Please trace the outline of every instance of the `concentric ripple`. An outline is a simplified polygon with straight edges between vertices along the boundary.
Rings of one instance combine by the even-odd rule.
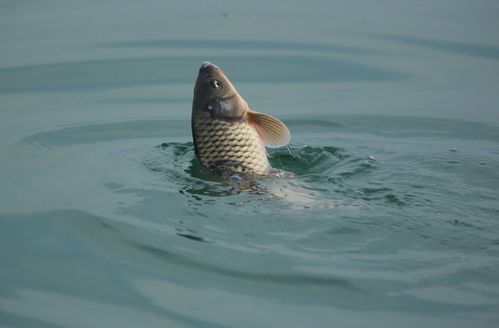
[[[62,235],[71,240],[77,236],[102,253],[114,252],[117,267],[132,267],[148,276],[170,275],[160,281],[137,282],[137,288],[148,296],[159,290],[163,296],[172,291],[191,293],[178,282],[185,278],[222,290],[228,283],[250,297],[262,297],[254,287],[280,295],[285,302],[298,293],[305,302],[318,302],[326,306],[353,307],[373,311],[397,308],[399,297],[412,302],[414,297],[427,308],[434,304],[425,293],[429,281],[437,286],[456,276],[465,278],[471,272],[486,271],[497,252],[497,224],[491,218],[497,215],[496,197],[492,189],[495,183],[482,177],[496,177],[497,152],[472,148],[476,139],[462,140],[463,127],[458,123],[392,118],[338,116],[317,120],[298,119],[286,120],[295,135],[290,147],[268,150],[272,167],[295,174],[293,178],[274,176],[255,181],[251,188],[242,188],[241,182],[226,180],[203,169],[195,158],[194,147],[187,132],[190,124],[187,120],[138,120],[82,124],[34,133],[21,140],[11,157],[16,159],[17,172],[37,172],[24,180],[16,180],[16,185],[44,190],[31,199],[20,200],[36,213],[21,218],[13,225],[32,220],[42,232],[46,224],[58,228],[47,235],[54,241]],[[483,138],[495,146],[495,132],[483,126],[476,138]],[[424,138],[408,135],[408,128],[424,131]],[[481,198],[470,201],[469,193],[479,190]],[[479,249],[481,254],[470,260],[468,254]],[[492,272],[484,277],[491,282],[496,273]],[[383,303],[371,302],[369,298],[384,299]],[[387,291],[398,297],[385,299]],[[18,190],[12,186],[13,201]],[[463,170],[469,175],[455,175]],[[485,202],[489,203],[487,209],[481,209]],[[450,302],[447,307],[460,307]]]

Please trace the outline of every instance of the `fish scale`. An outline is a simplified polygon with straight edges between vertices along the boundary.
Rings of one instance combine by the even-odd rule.
[[[261,144],[256,130],[245,122],[233,121],[235,122],[229,122],[211,117],[210,113],[202,113],[193,119],[194,125],[194,140],[196,145],[197,155],[202,165],[211,168],[218,167],[222,169],[228,169],[238,172],[250,172],[258,174],[268,174],[270,167],[266,155],[265,149]]]

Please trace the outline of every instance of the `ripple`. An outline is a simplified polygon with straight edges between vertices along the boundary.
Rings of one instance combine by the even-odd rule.
[[[65,91],[77,91],[104,90],[136,86],[193,83],[200,62],[207,59],[203,57],[163,57],[115,58],[96,60],[54,63],[6,68],[0,69],[0,94],[52,92]],[[407,78],[406,74],[395,71],[341,59],[328,57],[285,55],[274,55],[230,56],[226,55],[213,58],[238,82],[275,83],[302,83],[325,82],[368,81],[399,81]]]
[[[396,176],[401,169],[385,161],[376,159],[372,156],[384,151],[382,145],[360,149],[354,142],[337,142],[341,147],[326,145],[321,141],[322,146],[292,144],[287,148],[269,149],[269,159],[273,167],[296,175],[294,179],[273,177],[259,181],[255,184],[245,185],[235,182],[237,178],[228,181],[202,168],[196,159],[192,142],[168,142],[157,144],[162,140],[185,140],[189,125],[188,120],[136,120],[120,122],[106,122],[64,127],[36,133],[23,139],[22,143],[51,148],[96,145],[93,156],[121,166],[123,171],[139,169],[134,174],[138,177],[146,177],[154,182],[141,183],[137,180],[138,188],[151,187],[157,190],[172,192],[187,198],[192,205],[217,204],[221,201],[234,206],[252,203],[256,206],[263,201],[291,202],[307,208],[318,206],[317,201],[332,204],[331,199],[353,201],[372,205],[402,207],[413,205],[425,206],[434,201],[425,196],[427,184],[416,184],[412,181],[406,185],[401,185],[399,181],[405,181],[402,176]],[[309,136],[316,132],[330,131],[331,123],[336,129],[336,133],[362,134],[372,130],[376,133],[380,118],[374,122],[374,126],[355,126],[352,133],[352,122],[365,122],[359,117],[356,121],[350,115],[339,119],[317,120],[304,120],[303,126],[297,118],[288,120],[299,136]],[[376,138],[394,138],[400,135],[376,136]],[[385,119],[390,127],[394,122]],[[117,180],[112,182],[122,185],[122,181]],[[398,185],[393,181],[399,179]]]
[[[162,138],[166,136],[173,137],[185,136],[185,131],[189,131],[189,125],[187,121],[173,120],[132,120],[134,121],[110,122],[97,122],[93,123],[62,127],[48,131],[42,131],[26,137],[21,141],[22,143],[35,144],[48,147],[54,147],[69,146],[126,140],[141,138]]]
[[[160,48],[205,49],[244,50],[251,50],[280,51],[284,50],[296,52],[308,52],[333,53],[371,55],[380,54],[380,51],[368,48],[336,44],[305,43],[295,42],[263,41],[220,40],[192,39],[188,40],[182,39],[152,39],[148,40],[137,40],[117,42],[111,42],[102,45],[106,47],[131,48]]]
[[[222,208],[228,213],[234,211],[234,206],[248,214],[268,212],[272,203],[288,213],[290,208],[313,209],[315,215],[319,209],[338,208],[338,204],[347,202],[358,207],[378,206],[380,210],[414,207],[425,208],[441,203],[442,196],[431,188],[435,179],[448,185],[451,179],[448,161],[455,160],[461,163],[457,169],[465,170],[471,160],[463,151],[439,153],[437,157],[412,153],[416,148],[408,149],[409,153],[402,158],[395,157],[408,150],[384,146],[397,138],[404,137],[403,145],[408,142],[408,137],[403,134],[408,126],[417,130],[423,126],[430,131],[439,131],[438,138],[446,150],[463,126],[461,122],[421,119],[416,120],[396,118],[339,115],[322,120],[294,118],[287,120],[298,138],[318,141],[313,145],[290,144],[289,148],[269,149],[269,159],[272,166],[285,172],[292,172],[296,175],[293,179],[272,177],[247,186],[236,182],[237,178],[228,181],[203,169],[195,158],[193,142],[184,142],[190,123],[186,120],[138,120],[118,122],[100,122],[62,127],[52,130],[35,133],[25,138],[20,142],[39,147],[39,154],[62,147],[75,154],[92,144],[92,156],[84,159],[90,165],[98,158],[103,167],[112,163],[116,178],[112,181],[106,181],[103,186],[120,185],[118,189],[107,189],[120,197],[139,199],[145,194],[158,193],[154,198],[161,199],[163,193],[176,194],[175,199],[188,202],[197,216],[206,216],[203,205]],[[482,124],[479,138],[494,139],[497,133],[492,126]],[[336,138],[335,146],[329,145],[331,141],[321,138],[325,132],[331,133],[331,125]],[[127,186],[123,181],[131,180],[118,175],[136,176],[133,186]],[[420,180],[409,179],[414,169],[419,170]],[[425,159],[418,168],[414,167],[414,161]],[[411,160],[404,165],[396,164],[407,159]],[[434,175],[434,170],[441,170],[444,174]],[[388,130],[397,132],[388,134],[378,134]],[[71,177],[71,167],[64,172]],[[364,137],[366,133],[371,136],[367,142]],[[427,158],[439,159],[426,163]],[[429,138],[426,142],[433,142],[434,138]],[[149,206],[156,206],[153,200]],[[165,139],[171,141],[160,144]]]
[[[270,150],[269,159],[273,167],[301,175],[312,175],[318,173],[327,174],[328,169],[350,157],[344,149],[332,147],[290,146],[288,149]],[[171,174],[182,171],[192,177],[208,181],[220,182],[225,181],[219,176],[209,172],[202,168],[195,159],[194,148],[192,142],[186,143],[164,143],[157,147],[162,153],[163,159],[159,162],[147,162],[146,166],[151,170],[164,173]]]
[[[422,47],[454,54],[485,58],[499,60],[499,48],[495,45],[487,45],[446,40],[418,37],[384,34],[371,35],[379,39],[397,43],[407,44]]]
[[[342,288],[359,291],[359,289],[350,284],[348,280],[329,276],[322,276],[310,274],[284,273],[277,273],[240,271],[233,269],[199,261],[152,246],[138,243],[133,244],[129,243],[134,247],[155,257],[162,261],[181,267],[188,267],[190,271],[202,271],[208,273],[216,274],[218,277],[222,277],[240,280],[250,281],[254,283],[289,286],[294,288],[297,287],[315,286],[319,287]]]
[[[216,205],[222,200],[226,205],[239,206],[253,204],[245,209],[254,209],[268,202],[290,204],[292,208],[298,209],[339,207],[339,203],[334,199],[340,196],[344,198],[358,199],[357,194],[350,195],[347,187],[342,187],[338,184],[333,188],[325,188],[324,183],[333,178],[337,166],[349,166],[352,171],[357,170],[351,166],[362,167],[364,161],[352,160],[353,156],[344,149],[332,147],[290,146],[288,150],[284,149],[275,149],[270,152],[269,157],[272,166],[284,172],[292,172],[296,175],[291,179],[288,174],[284,177],[274,176],[256,180],[252,179],[237,183],[207,171],[195,159],[193,143],[164,143],[158,146],[154,155],[144,160],[144,167],[169,183],[172,189],[176,189],[180,194],[185,195],[192,204],[198,206],[210,204]],[[268,209],[266,204],[263,209]],[[336,192],[336,197],[332,196]]]
[[[318,173],[327,173],[330,168],[348,158],[349,156],[344,149],[326,146],[324,147],[312,147],[307,145],[302,147],[291,146],[287,149],[272,150],[269,152],[271,164],[276,167],[302,175]]]

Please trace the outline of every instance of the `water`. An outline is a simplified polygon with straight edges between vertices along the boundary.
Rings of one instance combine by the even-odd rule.
[[[118,1],[72,3],[3,1],[0,12],[0,152],[0,325],[7,327],[319,327],[335,325],[346,327],[495,327],[499,318],[499,108],[499,48],[496,30],[499,7],[492,1],[422,1],[382,1],[373,7],[369,1],[246,2],[130,2]],[[270,178],[260,181],[256,191],[242,190],[203,171],[194,158],[189,122],[192,91],[200,62],[209,60],[223,67],[252,108],[277,116],[286,123],[292,134],[291,147],[269,151],[272,166],[296,173],[295,179]]]

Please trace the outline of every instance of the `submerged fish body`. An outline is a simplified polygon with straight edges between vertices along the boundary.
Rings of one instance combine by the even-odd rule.
[[[201,165],[212,171],[223,174],[240,173],[259,175],[270,175],[273,171],[267,158],[266,147],[277,147],[287,145],[290,138],[289,129],[279,120],[266,114],[256,112],[249,109],[247,102],[242,98],[222,70],[218,66],[205,61],[201,66],[195,86],[191,120],[193,137],[196,155]]]

